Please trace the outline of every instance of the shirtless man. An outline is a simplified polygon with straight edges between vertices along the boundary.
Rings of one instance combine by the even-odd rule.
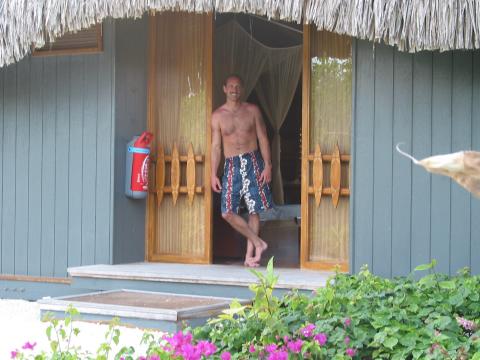
[[[213,191],[221,193],[222,205],[222,217],[235,229],[247,238],[247,248],[244,266],[253,267],[259,266],[262,253],[267,249],[267,244],[258,236],[260,224],[259,212],[267,210],[272,207],[271,194],[269,187],[272,167],[269,143],[264,122],[257,106],[253,104],[242,102],[243,83],[240,77],[232,75],[225,80],[223,90],[226,95],[226,102],[215,111],[212,116],[212,148],[211,161],[212,165],[211,184]],[[222,181],[217,177],[217,170],[220,162],[222,142],[225,156],[224,175]],[[240,202],[243,196],[249,212],[248,224],[238,213]],[[260,148],[258,152],[257,139]]]

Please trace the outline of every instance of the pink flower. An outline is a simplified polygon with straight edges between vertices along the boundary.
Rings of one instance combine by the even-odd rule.
[[[311,337],[313,334],[313,330],[316,328],[315,325],[311,324],[308,324],[308,325],[300,329],[300,333],[304,336],[307,337]]]
[[[347,335],[344,340],[344,341],[347,346],[350,342],[350,339]]]
[[[182,355],[184,360],[200,360],[201,356],[202,356],[199,348],[189,343],[187,343],[182,345],[181,351],[181,355]]]
[[[463,327],[466,330],[473,331],[477,329],[477,326],[474,321],[468,320],[464,318],[460,317],[457,317],[456,319],[459,326]]]
[[[272,353],[276,351],[277,349],[277,345],[275,344],[270,344],[266,346],[265,345],[265,349],[268,353]]]
[[[303,342],[301,339],[299,339],[295,341],[289,341],[287,344],[288,349],[293,353],[297,353],[296,354],[300,353],[302,348]]]
[[[207,357],[213,354],[217,351],[216,345],[208,341],[203,340],[198,342],[197,347],[201,354],[202,354]]]
[[[283,338],[284,342],[286,343],[290,340],[289,336],[285,335]]]
[[[314,340],[321,346],[325,345],[328,339],[326,334],[324,333],[319,333],[314,336]]]
[[[220,357],[221,360],[231,360],[231,354],[228,352],[223,352]]]
[[[345,327],[349,327],[351,324],[351,320],[350,318],[346,318],[344,321],[344,323]]]
[[[287,352],[283,350],[279,350],[272,353],[268,356],[267,360],[288,360],[288,354]]]
[[[37,344],[35,341],[32,345],[30,342],[26,342],[22,347],[22,349],[27,350],[27,349],[31,350],[35,349],[34,348]]]
[[[146,359],[151,360],[160,360],[160,357],[158,355],[154,354],[154,355],[147,356],[149,357]],[[125,360],[124,359],[123,356],[121,359]]]
[[[15,351],[11,351],[11,359],[15,359],[16,358],[18,354],[18,350],[13,350]]]
[[[251,353],[255,353],[256,351],[255,347],[252,343],[249,348],[249,352]]]
[[[147,358],[143,356],[141,356],[137,359],[140,360],[147,360]]]
[[[347,356],[351,357],[355,356],[356,352],[356,350],[352,348],[347,348],[346,351]]]

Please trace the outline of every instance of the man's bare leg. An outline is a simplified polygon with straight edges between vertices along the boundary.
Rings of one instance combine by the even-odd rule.
[[[260,261],[262,253],[267,249],[268,245],[251,229],[246,221],[240,216],[234,213],[223,213],[222,216],[231,226],[241,234],[248,239],[252,241],[255,251],[255,255],[252,259],[253,262],[257,263]],[[248,248],[248,242],[247,245]]]
[[[247,239],[247,250],[246,252],[244,265],[247,266],[252,267],[256,267],[260,265],[258,263],[253,261],[254,255],[254,246],[253,242],[249,239]],[[249,226],[254,232],[257,236],[259,234],[260,222],[259,215],[257,214],[250,214],[248,224]]]

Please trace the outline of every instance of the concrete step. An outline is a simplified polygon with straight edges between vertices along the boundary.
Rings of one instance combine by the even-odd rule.
[[[253,295],[249,288],[250,284],[257,282],[257,278],[244,266],[232,265],[219,265],[215,264],[209,265],[162,263],[133,263],[131,264],[105,265],[94,265],[71,268],[67,269],[72,280],[72,288],[81,289],[101,290],[130,289],[192,295],[198,295],[237,298],[251,298]],[[300,292],[309,293],[325,285],[332,272],[282,268],[276,268],[274,273],[280,277],[274,291],[275,295],[279,296],[295,288]],[[264,274],[265,268],[261,267],[256,269]]]

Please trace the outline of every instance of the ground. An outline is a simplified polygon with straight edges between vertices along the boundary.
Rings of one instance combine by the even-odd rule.
[[[9,359],[11,355],[11,350],[20,349],[27,341],[31,343],[36,342],[35,352],[43,350],[49,351],[49,343],[45,331],[48,325],[40,321],[40,312],[39,307],[35,302],[31,302],[20,300],[6,300],[0,299],[0,334],[0,359]],[[74,345],[81,345],[83,350],[88,350],[95,353],[98,347],[103,340],[108,327],[107,325],[79,321],[74,324],[80,329],[80,333],[74,342]],[[121,333],[119,346],[114,349],[118,349],[126,345],[135,347],[139,356],[146,347],[140,347],[140,340],[144,331],[137,328],[132,328],[120,327]]]

